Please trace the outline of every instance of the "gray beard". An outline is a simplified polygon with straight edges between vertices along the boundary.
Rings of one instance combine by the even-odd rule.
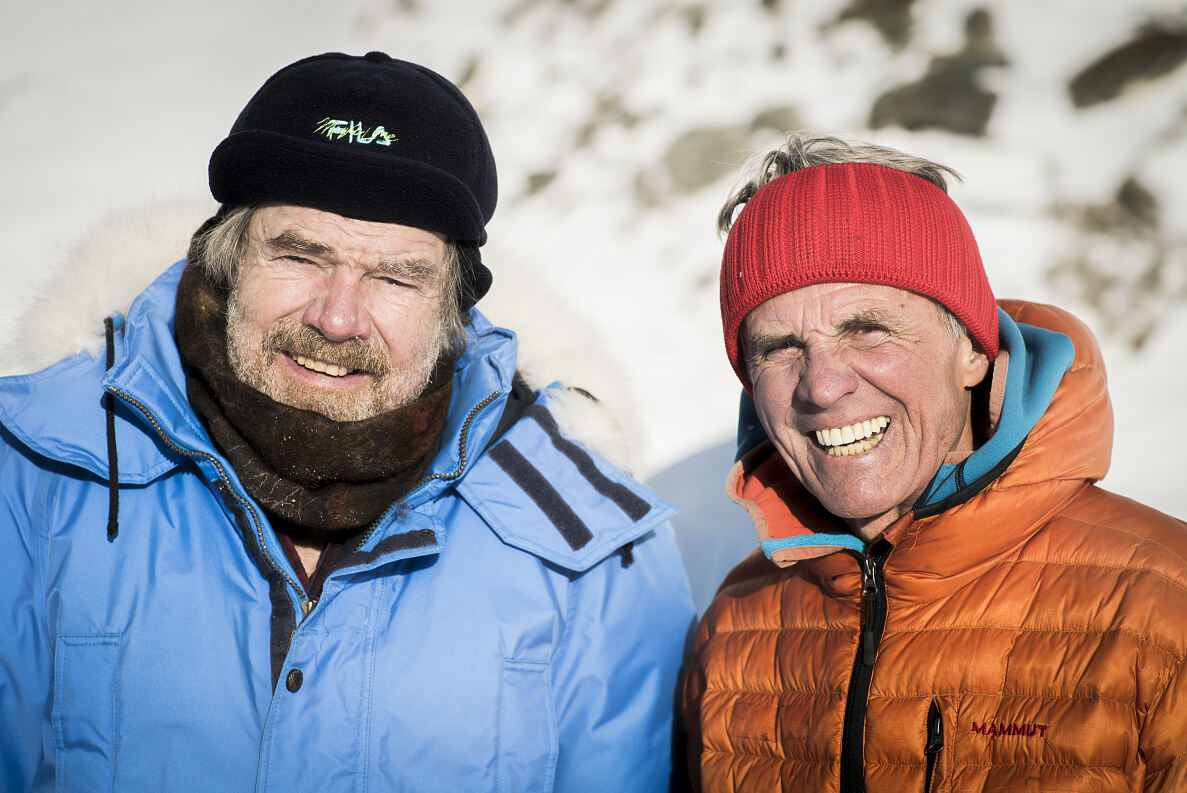
[[[232,289],[228,298],[226,335],[227,355],[233,373],[242,382],[281,404],[316,412],[336,422],[361,421],[412,404],[424,393],[443,350],[445,341],[444,324],[439,314],[435,331],[429,342],[414,352],[412,364],[399,370],[392,369],[388,355],[374,339],[354,339],[344,342],[331,342],[314,329],[283,319],[261,337],[238,299],[238,289]],[[356,393],[344,394],[306,386],[272,375],[272,365],[280,349],[323,360],[343,361],[353,370],[363,370],[373,379],[368,387]]]

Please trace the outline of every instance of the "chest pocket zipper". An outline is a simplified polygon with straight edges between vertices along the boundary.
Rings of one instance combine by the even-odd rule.
[[[924,793],[932,793],[934,774],[938,757],[944,746],[943,727],[942,717],[937,703],[933,700],[930,705],[927,717],[926,729],[927,741],[924,749],[925,757],[925,776]]]

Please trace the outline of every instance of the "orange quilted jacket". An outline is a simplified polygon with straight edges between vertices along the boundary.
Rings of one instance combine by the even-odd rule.
[[[1181,672],[1187,649],[1187,524],[1094,486],[1107,470],[1113,423],[1099,351],[1087,328],[1069,315],[1046,305],[1002,302],[1017,321],[1061,331],[1074,341],[1076,355],[1049,405],[1009,464],[988,484],[933,515],[906,514],[865,551],[807,549],[773,554],[782,568],[757,552],[733,570],[702,620],[684,693],[693,781],[703,791],[1044,791],[1187,791],[1187,676]],[[761,534],[839,530],[811,504],[768,443],[743,459],[730,476],[731,495],[755,517]]]

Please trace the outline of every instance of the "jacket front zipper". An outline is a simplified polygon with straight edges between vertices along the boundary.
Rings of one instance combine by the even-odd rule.
[[[892,546],[884,540],[879,540],[859,560],[862,566],[862,615],[858,645],[851,674],[844,716],[840,762],[840,793],[864,793],[864,734],[868,696],[878,650],[885,625],[887,606],[883,574],[883,568]]]
[[[501,390],[491,393],[473,407],[464,420],[460,431],[458,444],[459,464],[453,472],[431,474],[426,476],[416,483],[409,492],[409,496],[430,482],[436,480],[451,480],[459,478],[465,470],[468,464],[467,450],[466,446],[471,424],[478,414],[493,402],[499,395],[508,392]],[[368,541],[377,529],[394,509],[398,506],[394,504],[386,511],[366,530],[355,544],[352,553],[359,551]]]
[[[150,410],[142,403],[125,392],[112,388],[111,392],[139,410],[147,419],[163,442],[177,453],[194,459],[205,458],[214,465],[226,490],[250,516],[256,531],[257,542],[261,552],[278,575],[287,583],[297,596],[301,604],[304,617],[308,617],[318,601],[308,599],[304,588],[290,576],[275,560],[267,549],[262,525],[252,506],[235,491],[220,461],[212,455],[183,447],[172,440]],[[504,392],[500,390],[490,394],[473,407],[464,420],[460,433],[459,446],[460,463],[455,471],[429,475],[417,482],[410,492],[414,492],[435,479],[455,479],[461,476],[467,466],[466,444],[471,424],[478,414]],[[395,507],[394,505],[365,531],[354,550],[361,548],[370,538]]]
[[[275,571],[287,584],[300,599],[304,601],[305,595],[303,587],[279,565],[269,552],[266,544],[262,525],[254,509],[234,488],[221,462],[213,455],[183,447],[172,440],[152,412],[142,403],[125,392],[112,388],[110,392],[139,410],[145,417],[165,444],[180,455],[194,459],[206,459],[215,467],[226,493],[239,504],[250,518],[255,529],[257,544],[261,553]]]
[[[287,640],[278,654],[276,640],[277,623],[275,610],[273,616],[273,637],[272,682],[274,689],[279,679],[279,673],[297,629],[307,620],[319,601],[309,599],[306,591],[277,561],[268,550],[261,521],[251,503],[233,487],[223,464],[213,455],[184,447],[172,440],[155,416],[144,404],[127,393],[111,387],[110,392],[140,411],[164,443],[178,454],[193,459],[207,459],[218,471],[219,481],[215,484],[224,495],[234,500],[253,525],[258,551],[267,564],[292,592],[300,606],[301,616],[288,615],[288,625],[278,629],[287,632]],[[453,472],[429,475],[415,485],[413,492],[434,479],[452,480],[460,477],[467,467],[466,444],[471,424],[478,414],[504,392],[500,390],[490,394],[471,409],[462,425],[459,442],[460,463]],[[392,505],[364,534],[355,550],[364,545],[378,527],[398,505]],[[265,578],[269,578],[267,571],[263,571]]]

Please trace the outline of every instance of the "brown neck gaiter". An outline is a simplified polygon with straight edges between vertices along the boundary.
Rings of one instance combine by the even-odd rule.
[[[177,293],[175,332],[186,375],[188,399],[220,451],[228,458],[249,494],[267,511],[316,533],[341,534],[343,530],[368,526],[418,483],[433,458],[447,416],[451,394],[452,361],[440,361],[425,392],[412,404],[362,421],[338,423],[318,413],[281,404],[238,380],[231,370],[227,354],[226,327],[227,290],[211,286],[198,263],[186,265]]]

